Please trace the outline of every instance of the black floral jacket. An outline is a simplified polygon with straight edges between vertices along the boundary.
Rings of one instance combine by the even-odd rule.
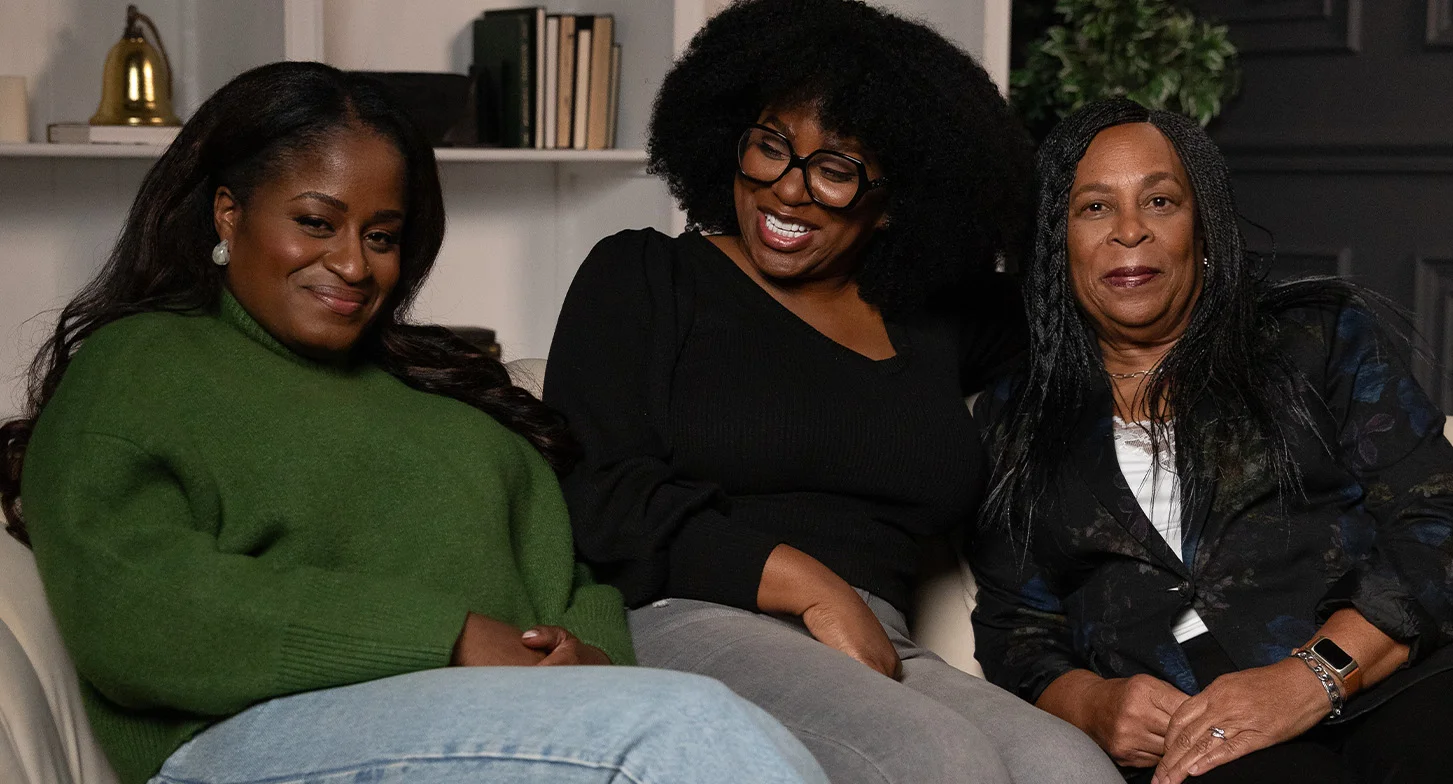
[[[1061,674],[1082,667],[1107,678],[1149,673],[1193,694],[1201,688],[1171,630],[1174,618],[1191,606],[1241,669],[1274,664],[1307,640],[1336,609],[1354,607],[1383,632],[1412,646],[1411,662],[1394,676],[1351,700],[1342,720],[1357,716],[1424,677],[1453,667],[1453,448],[1443,436],[1444,417],[1403,366],[1365,310],[1347,308],[1290,310],[1279,319],[1281,346],[1322,400],[1311,402],[1317,431],[1298,431],[1294,444],[1306,497],[1281,500],[1254,447],[1236,470],[1222,470],[1204,501],[1184,518],[1183,559],[1176,557],[1145,516],[1122,476],[1114,450],[1108,389],[1071,439],[1055,490],[1061,519],[1036,522],[1027,553],[1017,549],[1003,532],[985,528],[969,538],[967,553],[980,589],[974,619],[978,655],[988,679],[1032,702]],[[1002,433],[1001,414],[1016,382],[1010,377],[990,387],[975,404],[975,413],[992,447]]]

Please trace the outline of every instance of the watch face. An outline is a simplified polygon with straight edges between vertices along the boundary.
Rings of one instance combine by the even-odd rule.
[[[1342,671],[1353,665],[1354,661],[1351,657],[1330,639],[1324,638],[1312,646],[1310,650],[1322,658],[1335,670]]]

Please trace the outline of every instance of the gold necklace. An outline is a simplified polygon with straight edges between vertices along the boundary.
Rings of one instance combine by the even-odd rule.
[[[1125,380],[1144,377],[1152,375],[1158,371],[1158,368],[1152,368],[1144,370],[1129,373],[1117,373],[1106,371],[1111,378]]]

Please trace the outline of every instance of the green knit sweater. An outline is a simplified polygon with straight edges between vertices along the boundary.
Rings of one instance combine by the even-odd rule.
[[[567,511],[552,469],[528,442],[469,405],[411,389],[376,366],[337,368],[310,362],[279,345],[226,294],[218,315],[144,314],[109,324],[85,341],[36,427],[23,468],[23,504],[48,599],[81,677],[92,727],[123,782],[144,782],[189,736],[266,699],[446,666],[468,610],[524,627],[560,624],[622,665],[633,660],[621,599],[613,588],[593,584],[574,558]]]

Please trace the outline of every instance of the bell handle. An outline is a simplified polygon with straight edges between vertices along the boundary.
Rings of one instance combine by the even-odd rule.
[[[144,22],[151,33],[151,37],[159,50],[166,68],[168,81],[170,85],[172,74],[169,59],[164,45],[157,29],[152,20],[146,15],[138,10],[137,5],[128,5],[127,13],[128,17],[128,29],[137,21]]]

